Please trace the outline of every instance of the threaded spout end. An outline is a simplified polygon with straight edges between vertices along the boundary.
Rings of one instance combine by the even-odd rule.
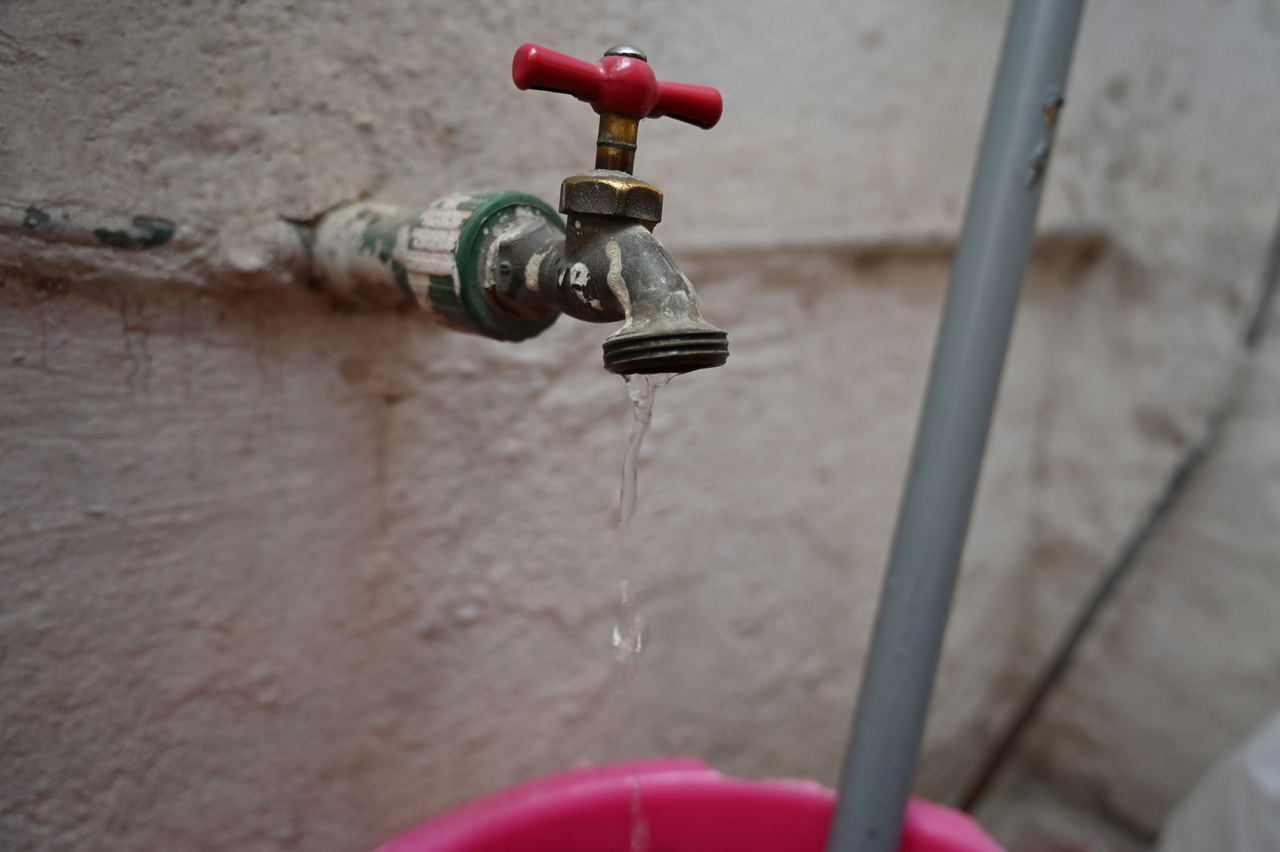
[[[722,366],[728,358],[727,334],[719,330],[634,335],[606,340],[603,346],[605,370],[617,374],[685,373],[704,368]]]

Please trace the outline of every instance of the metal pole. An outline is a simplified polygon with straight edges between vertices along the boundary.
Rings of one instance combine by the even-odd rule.
[[[1011,11],[973,183],[948,290],[924,404],[841,778],[840,797],[828,841],[827,852],[895,852],[898,846],[954,588],[1017,302],[1031,253],[1040,198],[1084,0],[1016,0]]]

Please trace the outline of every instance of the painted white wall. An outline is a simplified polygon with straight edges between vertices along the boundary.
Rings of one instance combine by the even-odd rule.
[[[7,768],[0,780],[0,835],[6,848],[363,849],[462,799],[575,762],[657,753],[697,753],[730,772],[835,776],[946,277],[945,242],[957,227],[1007,5],[986,0],[926,4],[803,2],[258,3],[195,5],[44,1],[0,5],[0,473],[0,727]],[[1087,12],[1042,221],[1055,238],[1039,253],[1017,328],[932,720],[921,784],[936,795],[953,791],[1100,567],[1112,555],[1222,386],[1280,197],[1280,9],[1274,1],[1093,2]],[[523,189],[554,200],[561,178],[590,165],[595,116],[570,98],[513,89],[509,57],[526,40],[590,58],[617,41],[644,47],[660,76],[721,87],[726,118],[710,133],[665,121],[645,122],[636,170],[668,194],[661,234],[698,287],[709,319],[731,332],[727,367],[682,378],[663,391],[641,469],[641,510],[627,542],[612,527],[628,411],[621,383],[598,368],[603,329],[563,320],[537,340],[512,346],[441,331],[420,317],[342,313],[303,287],[280,250],[281,218],[305,219],[360,197],[417,205],[459,189]],[[1148,827],[1223,745],[1280,699],[1274,668],[1238,649],[1277,614],[1247,584],[1274,571],[1274,513],[1226,528],[1218,511],[1190,502],[1168,536],[1202,534],[1204,557],[1160,555],[1113,612],[1124,639],[1099,642],[1035,743],[1037,762]],[[35,239],[19,225],[30,207],[87,224],[163,216],[179,226],[170,245],[138,253]],[[637,582],[652,636],[639,685],[623,688],[608,643],[624,566]],[[1227,437],[1264,496],[1277,488],[1276,450],[1261,413]],[[1189,661],[1144,680],[1123,675],[1132,661],[1179,655],[1176,612],[1204,620]],[[1251,621],[1205,603],[1195,578],[1206,560],[1243,579],[1222,593],[1255,606]],[[1207,494],[1233,494],[1236,479],[1206,477]],[[1145,582],[1159,583],[1160,605],[1137,598]]]

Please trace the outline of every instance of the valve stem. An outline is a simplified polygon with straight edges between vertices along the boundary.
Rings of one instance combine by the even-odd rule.
[[[633,174],[639,122],[636,118],[615,113],[601,113],[599,124],[595,168],[618,171]]]

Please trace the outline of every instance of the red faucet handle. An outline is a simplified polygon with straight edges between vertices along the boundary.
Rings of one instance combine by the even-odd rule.
[[[723,106],[721,95],[714,87],[659,81],[643,55],[633,48],[614,48],[597,63],[591,63],[533,44],[524,44],[517,50],[513,63],[513,80],[520,90],[534,89],[570,94],[591,105],[597,113],[613,113],[637,118],[669,116],[708,129],[719,121]]]

